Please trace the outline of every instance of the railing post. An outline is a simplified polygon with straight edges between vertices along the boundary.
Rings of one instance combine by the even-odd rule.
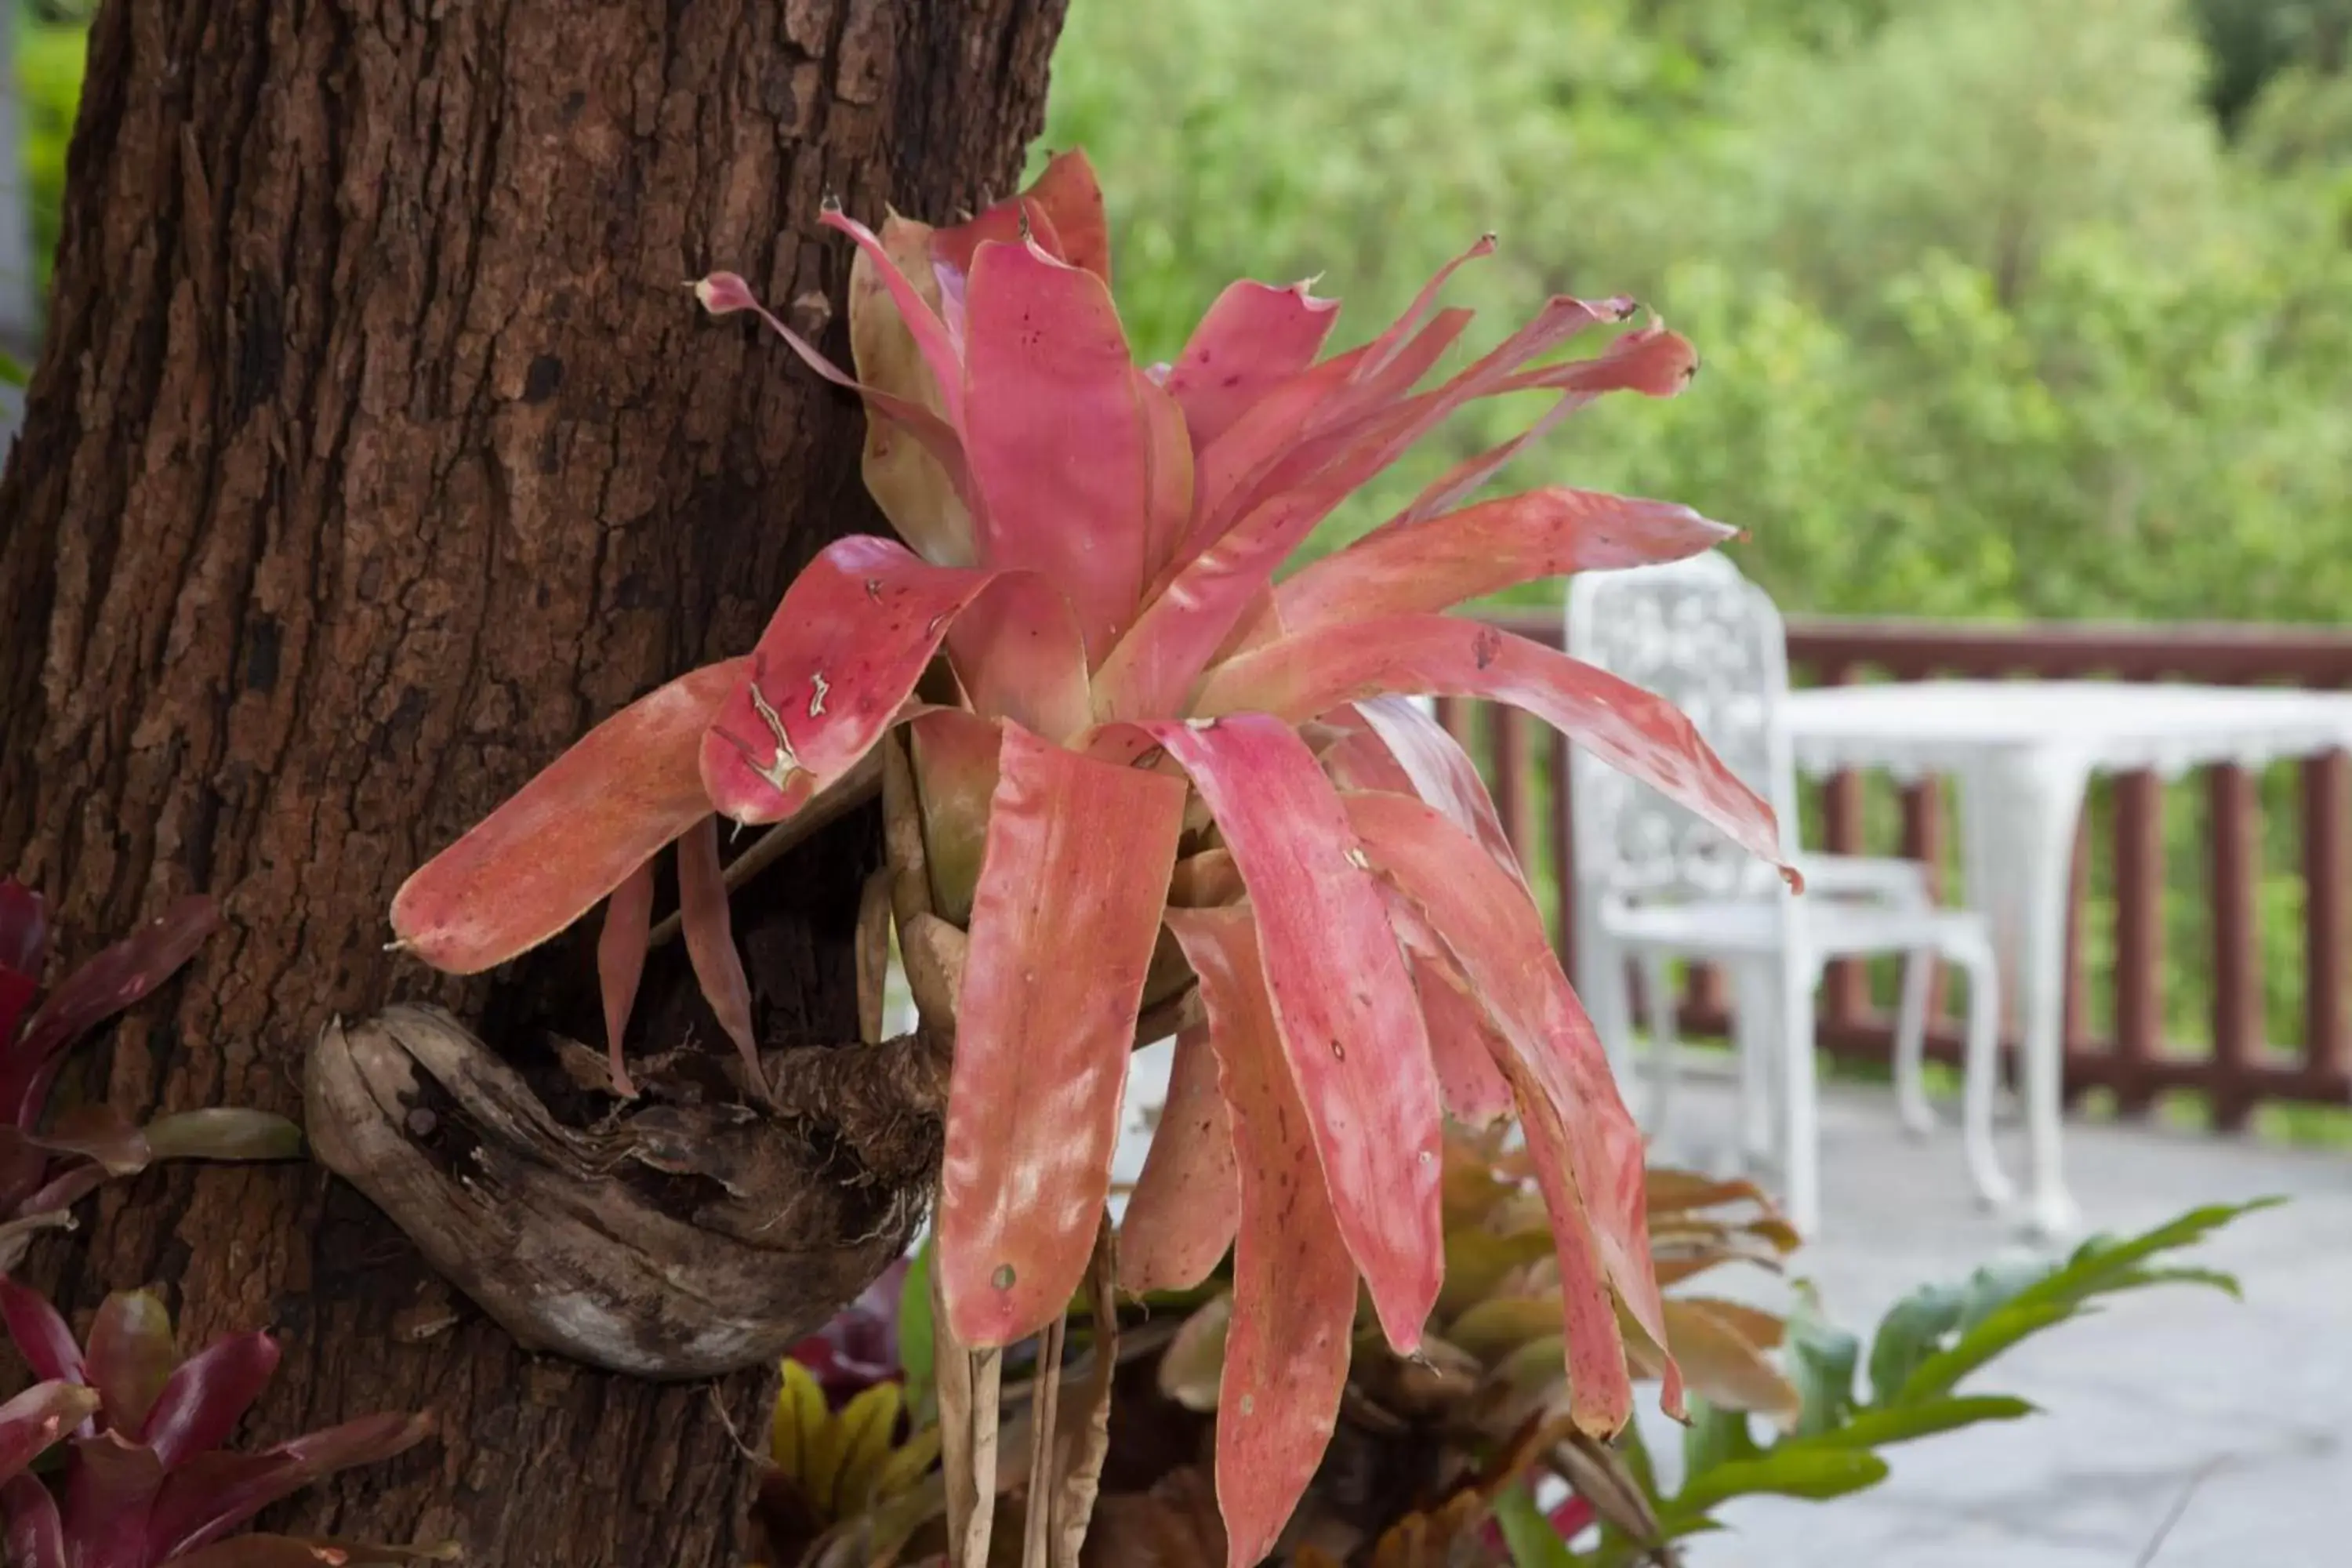
[[[1493,795],[1500,820],[1523,868],[1532,868],[1529,863],[1535,849],[1535,836],[1528,787],[1528,719],[1517,709],[1498,704],[1490,706],[1488,712],[1489,757],[1496,786]]]
[[[2115,850],[2116,917],[2115,986],[2117,1068],[2116,1092],[2118,1110],[2126,1115],[2143,1114],[2154,1097],[2147,1069],[2161,1054],[2165,1025],[2162,973],[2166,877],[2162,780],[2151,772],[2135,772],[2117,778],[2116,788]]]
[[[1854,855],[1862,853],[1863,829],[1862,779],[1849,772],[1840,772],[1828,780],[1824,791],[1825,849],[1832,854]],[[1843,959],[1826,966],[1826,1022],[1840,1028],[1858,1025],[1872,1009],[1867,971],[1861,963]],[[1821,666],[1820,682],[1827,687],[1851,683],[1853,666],[1842,661]]]
[[[2305,1017],[2304,1056],[2306,1066],[2321,1071],[2352,1065],[2352,1042],[2347,1042],[2346,965],[2347,962],[2347,881],[2352,881],[2352,832],[2347,832],[2347,818],[2352,818],[2352,759],[2340,751],[2305,762],[2302,771],[2305,945]]]
[[[2248,1075],[2263,1040],[2264,1018],[2256,889],[2260,847],[2253,778],[2242,767],[2222,763],[2208,770],[2214,955],[2212,1117],[2217,1127],[2231,1131],[2243,1125],[2252,1100]]]
[[[1556,948],[1563,972],[1572,979],[1578,974],[1575,929],[1578,895],[1570,743],[1564,734],[1554,730],[1550,736],[1549,762],[1553,796],[1552,859],[1554,884]]]

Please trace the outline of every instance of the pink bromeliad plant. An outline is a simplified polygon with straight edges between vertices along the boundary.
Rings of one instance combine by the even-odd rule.
[[[1398,320],[1358,348],[1324,355],[1337,302],[1245,280],[1221,293],[1172,366],[1134,363],[1112,300],[1104,207],[1090,168],[1070,154],[1021,195],[955,228],[824,217],[858,247],[849,291],[856,377],[832,365],[725,273],[697,285],[712,313],[757,310],[806,362],[866,400],[867,484],[906,542],[853,536],[826,548],[792,584],[751,654],[691,672],[609,719],[408,882],[393,907],[402,942],[443,970],[478,972],[544,940],[610,897],[601,958],[615,1058],[650,921],[652,860],[675,841],[689,952],[721,1023],[751,1056],[749,993],[728,931],[715,820],[770,825],[810,810],[907,725],[935,908],[967,931],[937,1219],[946,1327],[966,1346],[1007,1346],[1057,1322],[1086,1272],[1106,1198],[1128,1054],[1166,931],[1198,981],[1198,1014],[1179,1038],[1170,1104],[1119,1242],[1120,1285],[1138,1291],[1197,1282],[1234,1247],[1234,1307],[1218,1415],[1217,1488],[1236,1564],[1269,1552],[1328,1443],[1344,1383],[1360,1279],[1390,1345],[1412,1351],[1442,1283],[1442,1119],[1522,1121],[1557,1241],[1574,1413],[1590,1432],[1613,1432],[1632,1412],[1627,1336],[1643,1365],[1668,1359],[1644,1220],[1642,1148],[1471,762],[1405,695],[1486,698],[1527,710],[1769,858],[1780,855],[1776,824],[1669,704],[1557,652],[1445,610],[1517,582],[1688,556],[1730,532],[1682,507],[1566,489],[1470,500],[1532,435],[1604,392],[1676,393],[1696,365],[1689,344],[1655,323],[1622,331],[1588,358],[1549,358],[1578,333],[1628,322],[1632,302],[1555,298],[1496,347],[1433,381],[1471,314],[1438,303],[1452,262]],[[1537,430],[1460,463],[1361,541],[1278,582],[1276,574],[1332,510],[1475,398],[1551,393]]]

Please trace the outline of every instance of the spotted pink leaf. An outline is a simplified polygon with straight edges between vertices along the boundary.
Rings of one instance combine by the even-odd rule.
[[[1194,452],[1202,451],[1274,388],[1307,369],[1336,323],[1339,301],[1310,296],[1305,282],[1282,289],[1244,279],[1229,285],[1214,301],[1174,362],[1166,382],[1167,389],[1182,409]]]
[[[1005,1345],[1037,1331],[1060,1314],[1085,1274],[1107,1196],[1135,1018],[1155,945],[1183,815],[1185,790],[1174,777],[1096,761],[1006,725],[972,917],[950,1093],[938,1224],[938,1270],[947,1311],[958,1338],[972,1345]]]
[[[1228,1568],[1244,1568],[1265,1560],[1317,1470],[1333,1435],[1348,1371],[1357,1272],[1341,1240],[1323,1169],[1308,1131],[1314,1113],[1302,1100],[1265,983],[1273,955],[1261,953],[1248,910],[1170,910],[1166,918],[1200,979],[1223,1097],[1229,1108],[1240,1210],[1234,1258],[1234,1310],[1220,1382],[1215,1467],[1217,1495],[1229,1538]]]
[[[1133,619],[1146,585],[1152,433],[1136,387],[1137,375],[1110,294],[1099,277],[1056,260],[1034,244],[982,246],[973,263],[967,298],[966,369],[971,390],[964,421],[968,462],[983,501],[981,558],[993,568],[1034,570],[1063,591],[1077,616],[1090,664],[1098,664]]]
[[[1388,1341],[1402,1353],[1416,1347],[1441,1280],[1443,1244],[1439,1203],[1440,1096],[1418,998],[1386,910],[1383,892],[1348,825],[1337,795],[1308,748],[1288,725],[1257,714],[1209,723],[1163,722],[1137,725],[1189,773],[1230,847],[1255,910],[1274,1014],[1326,1175],[1339,1231],[1366,1281]]]
[[[827,545],[789,586],[749,660],[749,674],[719,703],[700,745],[700,771],[709,803],[730,818],[748,823],[782,821],[850,771],[897,718],[956,616],[995,580],[991,572],[932,566],[893,541],[854,535]]]

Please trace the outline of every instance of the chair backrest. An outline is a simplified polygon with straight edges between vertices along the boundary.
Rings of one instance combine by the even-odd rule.
[[[1667,565],[1580,574],[1570,580],[1566,628],[1567,651],[1675,703],[1737,775],[1774,806],[1788,847],[1796,845],[1794,770],[1778,709],[1788,689],[1784,626],[1769,596],[1745,578],[1727,556],[1713,551]],[[1645,897],[1769,897],[1780,888],[1777,873],[1705,822],[1579,747],[1571,751],[1570,784],[1578,879],[1586,889]]]

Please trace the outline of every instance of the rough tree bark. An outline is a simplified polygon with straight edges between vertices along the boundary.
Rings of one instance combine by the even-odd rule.
[[[0,860],[51,896],[78,953],[189,889],[220,895],[230,922],[165,998],[126,1024],[84,1089],[134,1113],[218,1102],[298,1110],[302,1056],[324,1021],[406,997],[512,1013],[514,992],[444,984],[383,953],[383,910],[403,876],[604,714],[689,664],[747,647],[791,574],[825,538],[875,522],[857,484],[857,411],[741,321],[706,321],[680,283],[724,266],[832,339],[848,255],[814,226],[823,200],[941,215],[1009,189],[1039,110],[1063,0],[478,0],[446,6],[348,0],[109,0],[95,24],[48,338],[0,505]],[[87,1208],[89,1244],[47,1243],[34,1267],[82,1321],[105,1289],[161,1281],[179,1295],[184,1339],[274,1323],[289,1353],[254,1427],[262,1441],[380,1408],[432,1408],[444,1436],[394,1465],[343,1479],[278,1516],[286,1527],[400,1541],[456,1538],[478,1564],[698,1564],[741,1561],[745,1477],[716,1406],[754,1421],[761,1378],[667,1389],[526,1357],[480,1319],[413,1343],[393,1323],[417,1299],[415,1255],[367,1204],[315,1168],[179,1169],[113,1188]],[[747,938],[772,1040],[853,1036],[849,929],[875,825],[867,815],[805,847]]]

